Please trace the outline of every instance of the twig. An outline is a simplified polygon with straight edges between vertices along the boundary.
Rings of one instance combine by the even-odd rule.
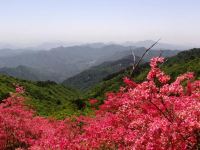
[[[136,61],[136,57],[134,51],[132,49],[131,52],[132,50],[133,62],[134,60],[133,65],[133,71],[135,66]]]
[[[138,66],[147,52],[153,48],[160,40],[159,38],[155,43],[154,43],[147,49],[146,50],[140,58],[138,62],[135,64],[134,63],[133,69],[131,73],[131,76],[133,76],[135,70]]]
[[[163,53],[163,51],[161,49],[160,52],[159,57],[161,57]]]

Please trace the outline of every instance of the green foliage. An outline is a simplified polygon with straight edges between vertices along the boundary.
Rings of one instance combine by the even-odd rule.
[[[173,80],[178,74],[182,74],[186,72],[193,72],[195,73],[197,78],[200,76],[200,49],[193,49],[189,51],[185,51],[180,53],[176,56],[169,58],[165,64],[163,66],[164,71],[172,76]]]
[[[195,73],[197,78],[199,79],[200,77],[200,49],[192,49],[192,50],[180,52],[175,56],[169,58],[168,57],[166,62],[160,66],[164,71],[172,77],[172,80],[180,74],[190,71]],[[87,100],[88,96],[90,98],[94,98],[98,99],[102,101],[105,97],[105,93],[108,92],[114,91],[114,92],[118,90],[120,86],[123,86],[123,83],[122,78],[126,76],[130,76],[130,73],[131,67],[128,68],[112,75],[110,75],[101,82],[97,84],[90,89],[88,91],[85,97]],[[145,80],[147,74],[150,68],[147,62],[146,64],[141,65],[135,73],[133,79],[134,81],[139,82]]]
[[[1,100],[5,98],[5,97],[9,95],[9,92],[14,92],[15,88],[13,84],[18,84],[24,87],[26,91],[25,95],[27,99],[27,105],[34,108],[39,115],[46,116],[52,116],[58,118],[63,118],[63,117],[68,115],[79,114],[81,113],[79,104],[78,106],[76,102],[76,101],[79,97],[79,93],[73,89],[65,87],[54,82],[48,81],[41,82],[41,81],[37,82],[33,82],[24,80],[21,80],[3,75],[0,75],[0,98]]]
[[[119,74],[119,71],[123,70],[132,65],[134,60],[133,61],[133,56],[131,55],[131,51],[124,51],[119,54],[124,57],[120,57],[117,59],[111,60],[90,68],[64,81],[63,82],[64,85],[73,87],[83,91],[85,91],[87,90],[96,84],[102,81],[103,79],[108,77],[109,78],[113,77],[113,74],[115,77],[115,74]],[[154,50],[152,50],[146,55],[141,63],[148,62],[152,57],[157,56],[160,54],[160,51]],[[146,50],[145,48],[138,48],[133,50],[135,55],[136,55],[136,61],[141,57]],[[176,55],[178,52],[176,51],[164,50],[162,54],[167,57]]]
[[[126,68],[132,64],[133,60],[132,56],[127,56],[123,58],[116,61],[105,62],[97,66],[95,66],[89,69],[84,71],[79,74],[64,81],[63,84],[67,86],[71,86],[80,90],[85,91],[89,89],[92,86],[100,82],[104,78],[110,75]],[[138,57],[137,58],[138,60]]]

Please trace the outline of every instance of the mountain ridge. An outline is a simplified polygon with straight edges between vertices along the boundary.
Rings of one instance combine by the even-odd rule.
[[[74,76],[67,79],[62,82],[65,85],[70,86],[74,88],[77,88],[81,90],[89,89],[90,87],[103,80],[105,77],[124,69],[132,65],[134,61],[133,58],[134,57],[130,54],[133,53],[129,50],[130,51],[127,51],[116,53],[115,58],[118,58],[118,54],[123,57],[113,61],[111,58],[110,61],[108,61],[96,66],[94,66]],[[152,57],[159,56],[160,52],[161,51],[154,50],[152,50],[144,57],[143,62],[148,62]],[[137,48],[132,51],[135,53],[136,57],[136,63],[142,55],[146,50],[145,48]],[[169,57],[174,55],[178,53],[177,51],[164,50],[162,53],[163,56]],[[119,66],[120,64],[121,66],[121,67]]]

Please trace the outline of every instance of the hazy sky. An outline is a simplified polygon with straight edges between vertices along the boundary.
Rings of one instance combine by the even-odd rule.
[[[15,42],[24,43],[34,43],[52,41],[84,42],[102,42],[117,41],[115,42],[146,40],[149,39],[155,40],[161,37],[163,42],[186,44],[190,43],[200,45],[200,0],[0,0],[0,42],[17,43]]]

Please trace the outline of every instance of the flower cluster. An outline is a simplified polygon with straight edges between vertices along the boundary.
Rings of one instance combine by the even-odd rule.
[[[97,103],[99,101],[96,99],[90,99],[89,102],[92,106],[93,105]]]
[[[25,98],[19,95],[24,91],[22,87],[16,87],[16,92],[18,93],[13,93],[10,97],[2,101],[0,105],[0,150],[9,149],[22,149],[24,150],[29,149],[33,150],[56,149],[68,149],[71,143],[71,139],[74,139],[76,132],[80,132],[79,126],[74,123],[68,119],[63,120],[59,121],[52,119],[47,119],[43,117],[36,116],[34,111],[27,108],[24,104]]]
[[[124,77],[123,79],[124,83],[129,87],[132,87],[133,88],[137,86],[137,84],[127,77]]]
[[[18,85],[15,85],[16,94],[17,93],[23,94],[25,91],[23,87]]]
[[[158,67],[158,63],[162,63],[165,59],[158,57],[151,59],[151,69],[147,77],[147,81],[137,84],[126,77],[124,80],[126,86],[116,93],[108,93],[106,99],[92,117],[80,116],[75,119],[56,120],[40,117],[35,115],[34,111],[30,110],[23,103],[25,99],[18,94],[14,94],[0,103],[0,149],[24,149],[37,150],[50,149],[54,150],[77,149],[118,149],[125,150],[134,149],[139,150],[146,149],[150,150],[157,149],[196,149],[200,148],[200,81],[194,81],[194,77],[193,73],[188,73],[181,75],[173,82],[169,83],[170,77],[162,72]],[[97,103],[93,98],[90,102],[92,105]],[[183,87],[185,80],[187,85]],[[16,91],[20,93],[21,89]],[[157,82],[160,82],[159,87]]]
[[[150,62],[151,69],[147,76],[148,81],[149,80],[152,80],[156,78],[160,81],[160,82],[165,84],[166,83],[170,80],[170,77],[164,73],[164,72],[159,69],[161,68],[158,68],[158,63],[162,63],[164,62],[164,58],[160,57],[156,57],[151,59],[151,64]]]

